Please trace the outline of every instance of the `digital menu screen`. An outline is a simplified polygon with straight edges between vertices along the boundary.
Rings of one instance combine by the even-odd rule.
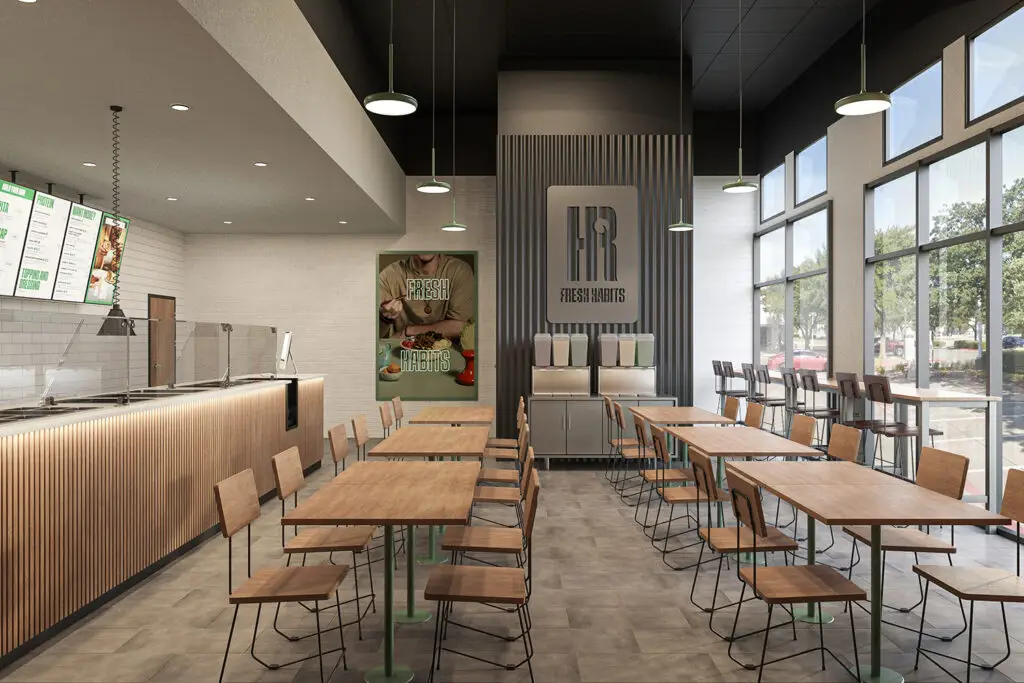
[[[103,215],[101,211],[76,203],[71,206],[52,295],[52,300],[81,303],[85,300],[86,290],[89,284],[100,226]]]
[[[14,294],[22,297],[44,299],[50,299],[54,289],[55,278],[71,207],[71,202],[42,192],[36,192],[23,250],[16,288]]]
[[[31,213],[35,191],[9,182],[0,182],[0,294],[9,296],[14,294]]]
[[[99,234],[96,240],[88,286],[85,297],[85,303],[110,305],[113,301],[114,290],[117,283],[124,248],[127,236],[129,221],[107,213],[103,213]]]

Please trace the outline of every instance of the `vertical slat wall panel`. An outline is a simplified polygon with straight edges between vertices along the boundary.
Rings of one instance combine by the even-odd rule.
[[[321,460],[323,450],[323,379],[307,379],[299,382],[299,428],[285,431],[285,386],[277,384],[226,396],[207,396],[172,406],[158,407],[0,439],[0,658],[214,527],[217,521],[212,489],[216,482],[246,468],[253,468],[261,495],[274,489],[270,457],[294,445],[299,448],[305,468]]]
[[[498,226],[497,327],[499,430],[506,434],[513,431],[517,396],[529,394],[532,360],[532,335],[538,332],[582,332],[590,335],[592,359],[599,333],[648,332],[657,336],[658,393],[677,396],[683,404],[692,404],[692,236],[687,233],[669,233],[666,226],[676,221],[681,193],[688,197],[686,218],[692,221],[692,168],[683,168],[687,157],[676,135],[501,135],[498,140],[497,205]],[[548,324],[546,312],[546,189],[553,185],[630,185],[638,187],[639,214],[640,295],[638,321],[634,324]]]

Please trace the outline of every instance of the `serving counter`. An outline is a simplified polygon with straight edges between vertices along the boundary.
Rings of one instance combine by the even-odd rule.
[[[323,453],[323,377],[305,376],[249,381],[232,386],[141,400],[128,405],[82,409],[39,418],[0,423],[0,666],[27,647],[81,616],[215,531],[217,520],[213,491],[215,482],[251,467],[261,497],[274,489],[270,457],[292,446],[298,446],[305,469],[319,463]]]

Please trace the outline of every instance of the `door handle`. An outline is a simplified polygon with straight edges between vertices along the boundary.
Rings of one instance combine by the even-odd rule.
[[[159,363],[155,363],[151,366],[155,369],[157,369],[161,368],[161,365]]]

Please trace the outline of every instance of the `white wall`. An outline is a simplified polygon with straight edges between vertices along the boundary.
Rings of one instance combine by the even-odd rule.
[[[752,263],[753,237],[757,225],[758,193],[742,194],[726,194],[721,191],[722,184],[736,179],[732,177],[701,176],[694,178],[693,317],[693,331],[694,405],[710,410],[718,410],[711,367],[711,360],[728,360],[735,363],[748,362],[752,355],[753,313]]]
[[[302,226],[282,226],[281,236],[187,235],[185,251],[187,290],[191,314],[199,320],[220,320],[251,324],[272,324],[294,332],[293,353],[299,372],[325,374],[325,426],[349,421],[355,414],[366,413],[374,434],[381,433],[375,405],[376,253],[387,250],[478,250],[480,290],[476,372],[480,403],[495,404],[495,283],[496,261],[495,177],[461,177],[456,184],[459,220],[470,228],[466,233],[443,233],[438,227],[451,217],[451,199],[417,193],[414,186],[423,178],[409,176],[406,187],[407,233],[400,237],[302,235],[288,234]],[[410,413],[421,407],[412,403]]]
[[[109,309],[104,306],[49,302],[18,298],[0,297],[0,403],[38,397],[45,386],[47,370],[55,368],[80,319],[87,318],[53,387],[60,394],[123,389],[125,381],[125,344],[122,338],[97,338],[94,333]],[[184,237],[181,233],[138,219],[132,219],[119,283],[120,303],[128,316],[146,318],[149,293],[175,297],[178,318],[187,318],[190,314],[185,297],[184,266]],[[148,382],[147,363],[148,342],[146,325],[137,325],[137,336],[131,339],[131,378],[133,386],[143,386]]]

